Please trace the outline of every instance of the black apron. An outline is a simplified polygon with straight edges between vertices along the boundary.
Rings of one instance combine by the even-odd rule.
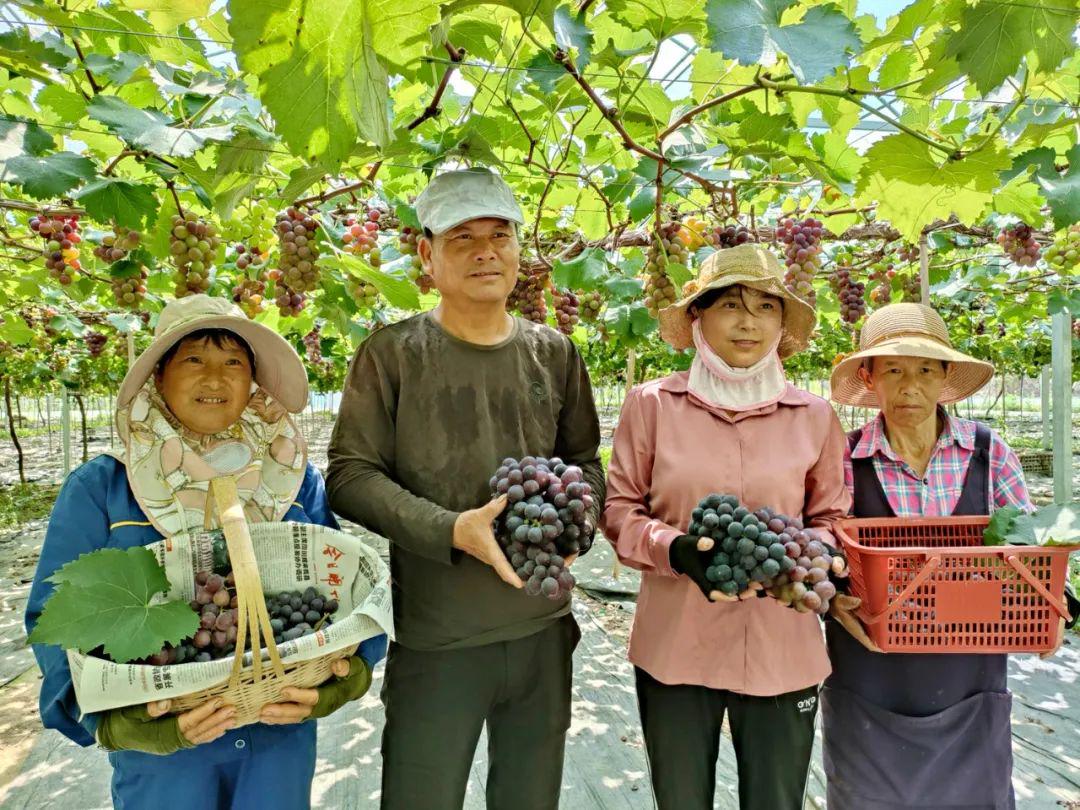
[[[828,810],[949,810],[1013,810],[1011,734],[1011,696],[1007,687],[1007,656],[1003,654],[885,654],[868,651],[836,621],[826,621],[826,638],[833,670],[821,693]],[[980,424],[955,516],[989,515],[989,430]],[[855,518],[895,517],[870,459],[852,459]],[[861,429],[849,435],[849,447],[854,449],[861,437]]]

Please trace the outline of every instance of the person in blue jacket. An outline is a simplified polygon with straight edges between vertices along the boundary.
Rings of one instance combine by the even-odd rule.
[[[301,411],[308,398],[307,374],[295,350],[276,333],[248,319],[237,306],[223,299],[198,294],[168,303],[159,317],[154,341],[130,368],[118,395],[117,425],[125,450],[97,457],[75,470],[65,481],[52,512],[27,607],[26,628],[30,633],[54,587],[46,579],[66,563],[94,550],[151,544],[177,532],[216,526],[206,497],[210,477],[234,473],[249,522],[284,520],[338,528],[319,472],[307,461],[305,444],[289,414]],[[35,644],[33,649],[43,675],[40,699],[41,721],[82,746],[102,745],[113,768],[112,799],[119,810],[169,806],[264,810],[309,808],[316,753],[316,723],[310,720],[324,716],[368,691],[373,666],[385,655],[387,640],[384,634],[364,642],[354,657],[335,662],[331,679],[315,689],[284,688],[281,702],[263,707],[259,723],[233,729],[233,709],[219,698],[178,715],[169,714],[170,700],[85,715],[77,703],[66,654],[58,646]]]

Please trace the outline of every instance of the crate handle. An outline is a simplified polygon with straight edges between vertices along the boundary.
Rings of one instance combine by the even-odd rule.
[[[1062,618],[1069,619],[1070,615],[1065,599],[1056,600],[1048,590],[1030,571],[1019,559],[1016,554],[1006,555],[1006,562],[1042,596],[1046,599]]]
[[[910,595],[927,580],[940,564],[941,560],[941,555],[933,555],[928,557],[924,566],[918,574],[909,584],[883,611],[872,615],[859,611],[859,615],[864,624],[877,624],[895,612]]]

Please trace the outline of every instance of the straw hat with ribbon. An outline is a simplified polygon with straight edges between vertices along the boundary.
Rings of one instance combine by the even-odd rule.
[[[873,312],[866,321],[861,333],[859,351],[846,356],[835,365],[831,378],[831,397],[836,403],[876,408],[879,402],[858,375],[858,370],[869,357],[916,357],[940,360],[948,364],[945,384],[939,399],[939,404],[950,404],[967,398],[987,384],[993,376],[994,370],[992,363],[978,360],[953,348],[944,321],[936,311],[924,304],[903,303],[885,306]]]
[[[816,314],[811,306],[788,289],[783,282],[784,272],[774,254],[756,244],[745,244],[731,248],[719,250],[709,256],[702,264],[697,277],[683,286],[683,299],[659,311],[660,336],[675,349],[680,350],[693,346],[693,317],[690,312],[690,305],[705,292],[738,284],[781,298],[784,302],[782,333],[778,349],[779,356],[784,359],[806,348],[816,323]]]

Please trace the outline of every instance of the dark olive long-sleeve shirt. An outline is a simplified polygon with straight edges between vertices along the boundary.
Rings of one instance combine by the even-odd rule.
[[[452,548],[453,525],[459,513],[482,505],[490,499],[489,479],[505,457],[556,456],[580,466],[593,490],[594,506],[590,518],[596,526],[604,499],[604,479],[599,456],[599,426],[587,371],[572,341],[553,329],[518,318],[509,337],[492,347],[468,343],[447,333],[428,312],[376,331],[359,349],[346,379],[339,415],[330,441],[327,488],[334,511],[390,539],[397,641],[418,650],[461,648],[526,637],[569,611],[569,600],[530,596],[504,583],[491,567]]]

